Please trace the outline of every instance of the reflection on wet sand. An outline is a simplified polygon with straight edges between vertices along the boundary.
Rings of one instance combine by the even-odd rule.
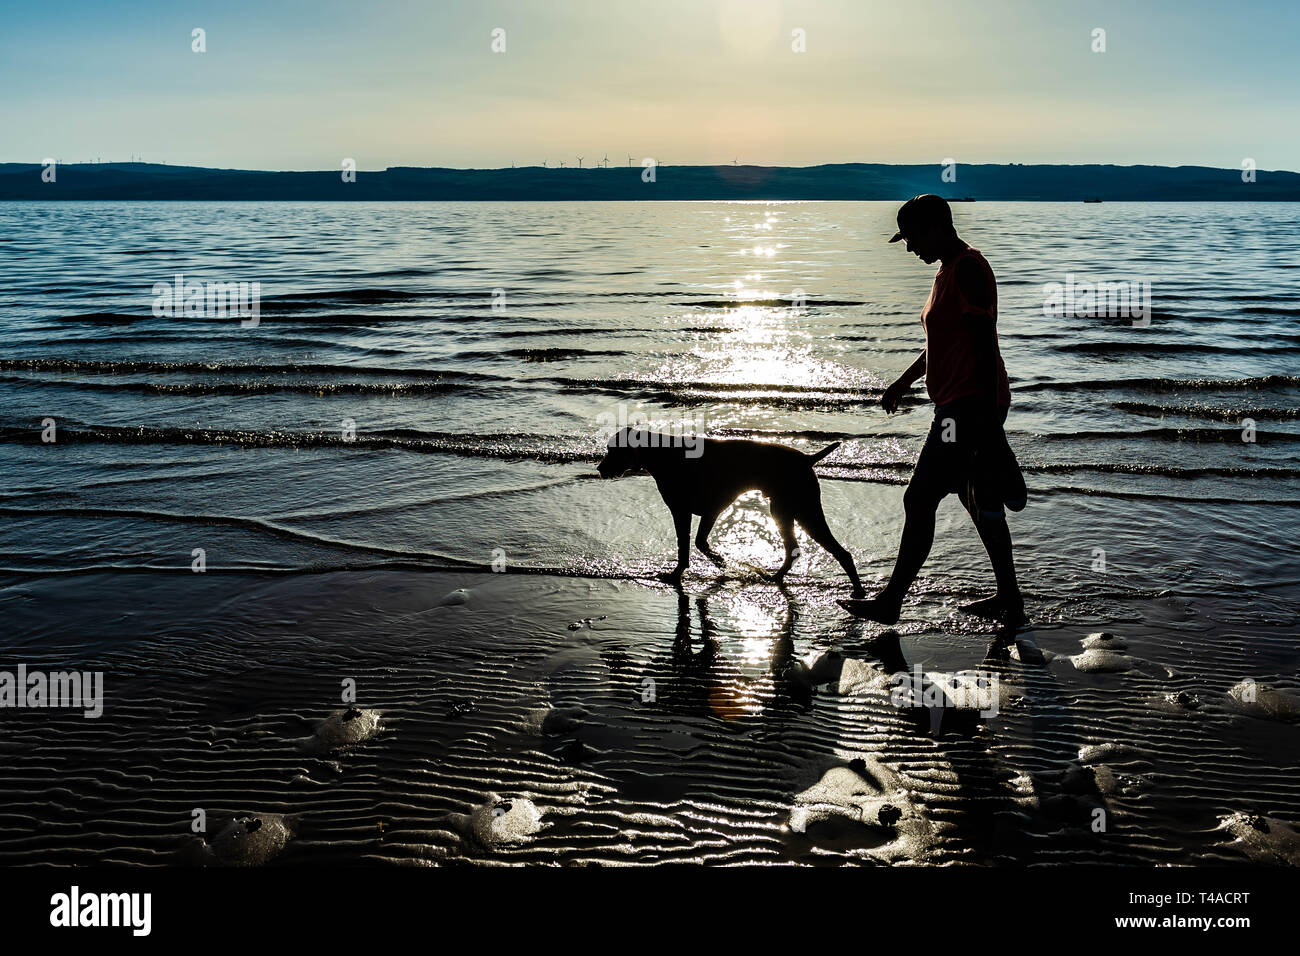
[[[722,723],[743,734],[758,762],[780,758],[763,748],[785,748],[801,735],[834,736],[828,753],[792,755],[803,764],[791,778],[784,827],[795,855],[832,849],[857,853],[881,860],[962,858],[972,862],[1030,861],[1046,845],[1054,853],[1085,851],[1105,830],[1109,805],[1096,779],[1111,779],[1104,770],[1078,762],[1083,739],[1033,639],[1003,627],[992,635],[977,667],[955,672],[935,671],[910,661],[897,631],[873,633],[861,622],[849,623],[842,639],[801,656],[796,651],[804,608],[794,592],[778,587],[779,601],[763,602],[717,584],[693,595],[676,590],[677,620],[670,650],[652,659],[641,676],[655,689],[651,705],[658,713]],[[1009,766],[994,747],[1004,735],[1029,738],[1036,758],[1023,767]],[[846,716],[851,730],[834,734]]]

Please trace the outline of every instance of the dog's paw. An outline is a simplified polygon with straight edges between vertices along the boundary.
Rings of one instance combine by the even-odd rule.
[[[864,588],[859,587],[853,589],[850,596],[854,599],[864,599],[867,593]]]
[[[657,579],[665,583],[676,585],[680,585],[682,578],[682,570],[664,571],[657,575]]]

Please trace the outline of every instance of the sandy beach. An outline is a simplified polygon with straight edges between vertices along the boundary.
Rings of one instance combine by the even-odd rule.
[[[515,575],[385,571],[307,575],[92,575],[31,579],[0,591],[4,616],[25,638],[20,652],[30,668],[102,670],[106,705],[102,718],[56,710],[7,712],[0,783],[0,862],[235,865],[320,863],[642,865],[662,862],[984,864],[1074,862],[1229,864],[1298,862],[1295,831],[1268,809],[1295,806],[1294,743],[1298,688],[1285,682],[1243,703],[1237,672],[1264,673],[1294,652],[1288,629],[1255,627],[1170,641],[1143,619],[1184,620],[1196,609],[1175,599],[1126,603],[1132,622],[1090,638],[1087,625],[1057,624],[1024,632],[1009,646],[970,619],[890,630],[852,621],[831,604],[830,589],[698,580],[681,592],[660,584]],[[898,676],[916,669],[948,688],[942,708],[897,706]],[[964,700],[943,682],[957,672],[979,672],[996,692]],[[1228,669],[1203,664],[1210,641]],[[355,705],[343,702],[344,681],[356,681]],[[195,810],[204,811],[206,832],[194,834]]]

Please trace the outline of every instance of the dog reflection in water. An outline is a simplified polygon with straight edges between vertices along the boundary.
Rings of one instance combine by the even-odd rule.
[[[669,659],[652,661],[646,675],[656,677],[657,705],[669,712],[694,716],[705,715],[728,722],[783,720],[810,707],[814,691],[807,665],[796,657],[794,637],[799,621],[799,610],[785,589],[780,590],[787,603],[784,613],[775,616],[759,641],[763,648],[759,656],[742,661],[724,654],[723,642],[740,643],[741,635],[735,630],[733,621],[716,622],[710,606],[717,603],[721,583],[714,583],[692,598],[699,627],[696,636],[691,613],[691,598],[680,588],[677,592],[677,626]],[[723,600],[723,607],[735,610],[732,600]]]
[[[864,595],[852,556],[836,539],[827,525],[821,503],[819,482],[812,466],[836,450],[837,442],[812,455],[787,446],[750,440],[728,440],[670,435],[627,426],[610,437],[605,455],[596,470],[605,479],[648,473],[653,478],[674,522],[678,549],[676,567],[660,577],[677,584],[689,563],[692,516],[701,516],[694,544],[719,568],[725,564],[707,540],[719,515],[742,494],[757,489],[769,499],[771,515],[776,522],[786,551],[783,563],[770,577],[779,583],[792,566],[797,550],[795,523],[835,558],[849,576],[855,598]]]

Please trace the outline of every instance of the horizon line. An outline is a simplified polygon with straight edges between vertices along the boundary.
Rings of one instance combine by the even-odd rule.
[[[949,164],[942,162],[881,162],[856,160],[795,165],[729,162],[715,163],[664,163],[653,157],[644,157],[634,164],[620,164],[572,166],[564,159],[564,165],[533,163],[505,166],[450,166],[401,164],[370,168],[356,167],[355,172],[378,173],[396,169],[420,169],[468,172],[500,172],[512,170],[541,169],[556,171],[590,172],[623,169],[641,169],[646,159],[654,159],[656,168],[688,168],[815,169],[828,167],[867,166],[902,168],[944,167]],[[115,159],[65,160],[53,158],[59,166],[166,166],[207,170],[270,173],[337,173],[340,166],[311,168],[281,169],[229,166],[207,166],[188,163],[170,163],[165,160]],[[1207,169],[1219,171],[1240,171],[1241,165],[1221,167],[1192,163],[1174,165],[1163,163],[1065,162],[971,162],[955,161],[955,167],[1094,167],[1176,169]],[[28,166],[40,168],[52,160],[48,157],[40,161],[0,160],[0,166]],[[1255,172],[1300,174],[1300,170],[1277,167],[1267,169],[1256,166]]]

